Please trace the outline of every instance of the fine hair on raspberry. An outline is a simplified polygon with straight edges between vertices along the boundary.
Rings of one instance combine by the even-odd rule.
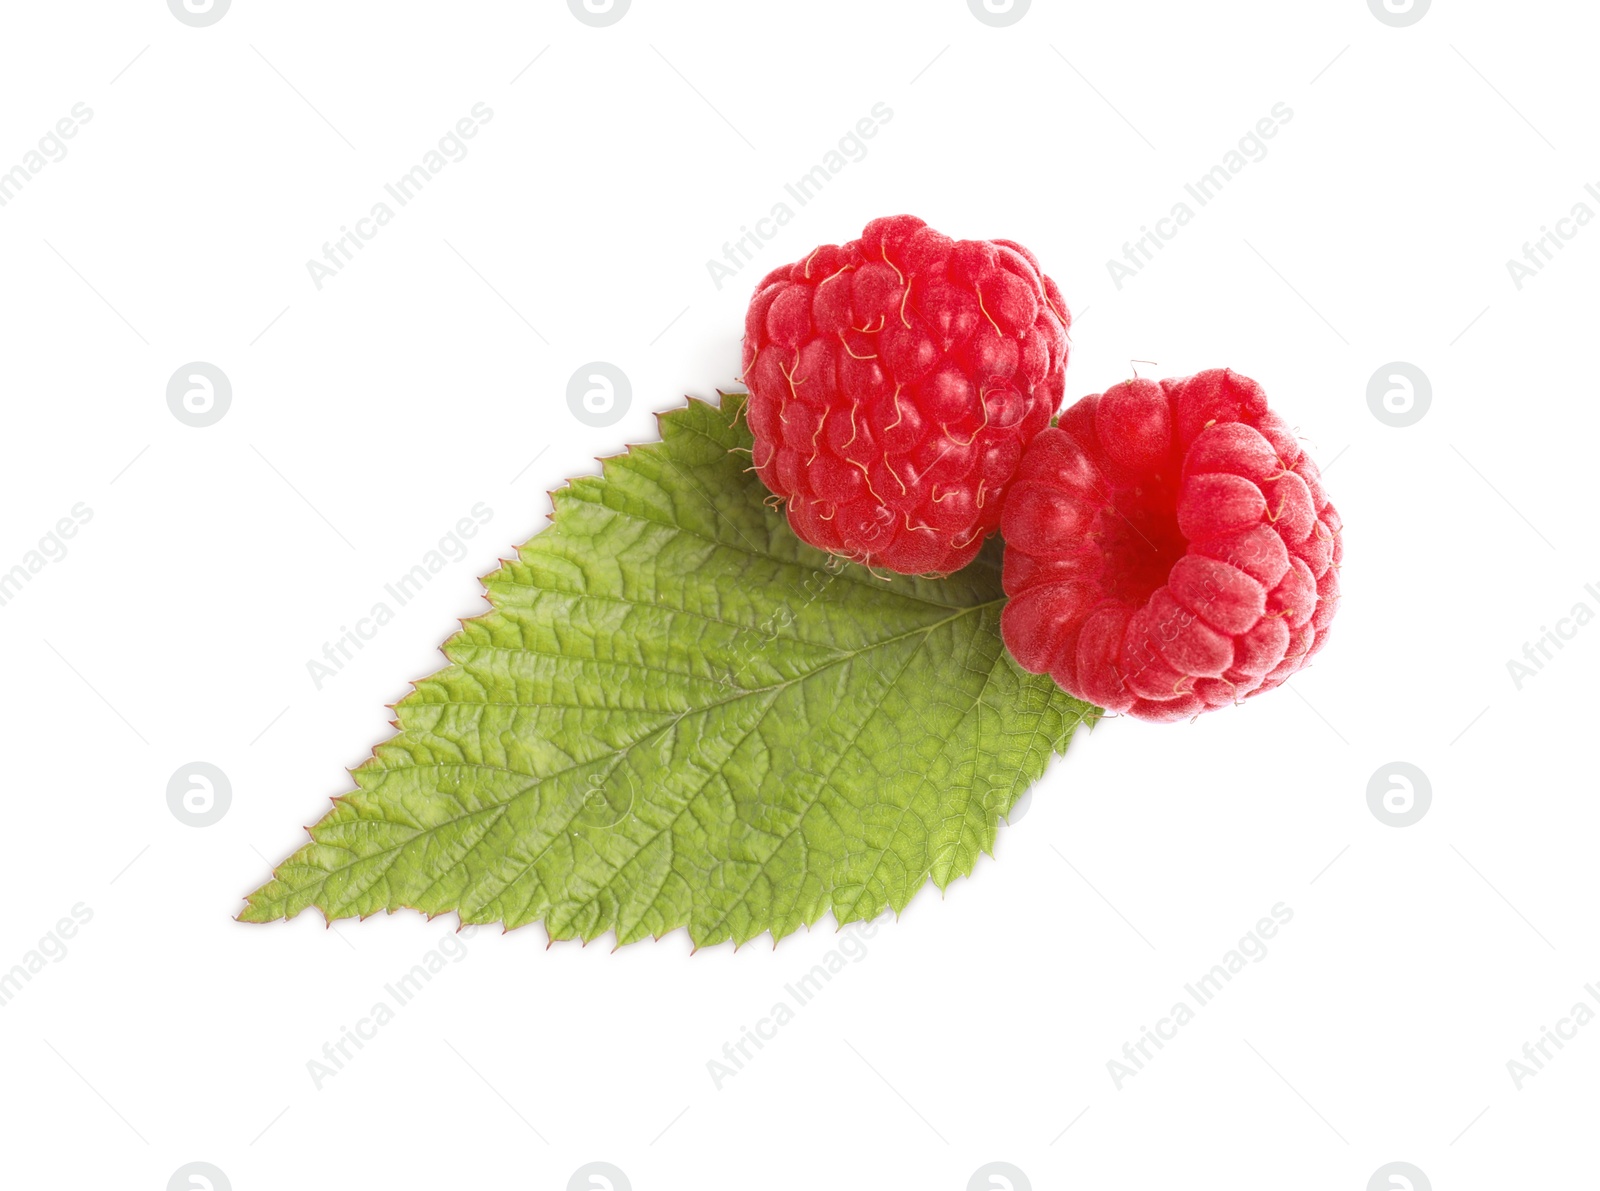
[[[1063,396],[1070,315],[1057,287],[1027,250],[1008,240],[952,240],[909,215],[869,222],[858,241],[822,247],[763,278],[748,309],[742,353],[755,469],[786,507],[790,527],[807,544],[859,562],[906,574],[946,574],[969,564],[1000,521],[1006,491],[1026,446],[1047,427]]]
[[[1003,636],[1017,662],[1032,673],[1048,673],[1067,692],[1111,711],[1160,722],[1184,719],[1258,695],[1281,684],[1322,648],[1337,605],[1342,522],[1322,486],[1317,468],[1255,381],[1224,368],[1173,380],[1132,379],[1076,402],[1027,447],[1005,505],[1002,528],[1005,539]]]

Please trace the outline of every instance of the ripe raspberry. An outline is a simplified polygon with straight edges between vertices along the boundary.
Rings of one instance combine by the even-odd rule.
[[[903,573],[949,573],[969,563],[999,523],[1004,493],[1027,443],[1047,426],[1063,395],[1070,316],[1057,288],[1026,249],[1009,241],[954,241],[909,215],[873,220],[855,242],[820,247],[802,260],[773,271],[758,286],[746,317],[743,364],[756,470],[773,493],[788,502],[789,525],[809,545]]]
[[[1318,470],[1254,381],[1224,368],[1179,380],[1129,380],[1074,404],[1027,449],[1006,502],[1003,636],[1014,657],[1027,671],[1048,674],[1071,694],[1113,711],[1162,722],[1186,718],[1277,687],[1322,646],[1337,603],[1342,522],[1319,483]]]

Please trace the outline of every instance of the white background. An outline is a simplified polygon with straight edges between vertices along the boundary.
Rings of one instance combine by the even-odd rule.
[[[79,902],[94,918],[0,1010],[5,1186],[160,1188],[186,1162],[213,1162],[236,1188],[564,1187],[583,1162],[613,1162],[636,1188],[963,1187],[984,1162],[1012,1162],[1034,1186],[1362,1189],[1385,1162],[1413,1162],[1437,1189],[1578,1186],[1594,1179],[1600,1024],[1584,1029],[1518,1091],[1505,1065],[1600,981],[1594,925],[1596,626],[1586,627],[1518,690],[1506,663],[1600,584],[1594,518],[1596,223],[1518,290],[1505,265],[1600,183],[1594,121],[1592,5],[1441,2],[1409,29],[1382,24],[1363,3],[1035,4],[1018,25],[987,28],[958,0],[770,5],[640,0],[611,28],[587,28],[560,3],[236,3],[217,25],[186,28],[158,1],[8,5],[0,45],[0,170],[11,168],[80,101],[94,117],[0,212],[5,389],[0,570],[19,563],[78,501],[93,518],[0,612],[7,803],[0,969],[20,961]],[[830,929],[693,955],[683,934],[617,952],[486,930],[338,1075],[316,1088],[306,1066],[452,928],[410,913],[325,929],[317,914],[261,928],[231,918],[388,730],[386,705],[441,662],[434,647],[482,604],[476,579],[544,523],[549,489],[654,430],[652,413],[735,384],[743,306],[759,273],[902,210],[959,237],[1013,237],[1034,249],[1075,310],[1069,397],[1144,375],[1228,365],[1259,379],[1320,462],[1346,525],[1345,597],[1329,647],[1281,693],[1180,726],[1110,720],[1074,741],[972,879],[923,894],[734,1078],[715,1088],[706,1066],[838,940]],[[305,665],[480,500],[494,517],[468,550],[319,691]],[[494,118],[425,191],[319,291],[305,266],[480,101]],[[1252,964],[1119,1091],[1106,1066],[1279,901],[1295,916]],[[716,289],[705,266],[881,101],[893,118],[736,280]],[[1280,101],[1293,119],[1139,274],[1117,286],[1106,267]],[[595,358],[626,371],[635,400],[618,426],[586,427],[566,408],[567,377]],[[233,784],[227,817],[196,830],[167,810],[168,776],[195,759],[218,764]],[[167,410],[167,378],[194,359],[215,363],[234,385],[227,416],[196,430]],[[1395,759],[1419,765],[1433,785],[1427,817],[1399,830],[1368,811],[1368,778]],[[1434,401],[1420,423],[1395,429],[1368,409],[1367,380],[1394,359],[1425,371]]]

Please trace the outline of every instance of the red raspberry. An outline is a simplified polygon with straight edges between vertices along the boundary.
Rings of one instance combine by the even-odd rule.
[[[911,216],[874,219],[856,242],[819,247],[802,260],[775,270],[759,284],[746,316],[743,363],[756,469],[771,491],[788,502],[788,521],[798,537],[815,547],[902,573],[948,573],[968,564],[999,523],[1004,493],[1026,445],[1047,426],[1063,395],[1070,317],[1058,289],[1027,250],[1009,241],[954,241]]]
[[[1114,711],[1157,721],[1181,720],[1278,686],[1322,646],[1337,603],[1342,522],[1323,491],[1316,467],[1254,381],[1226,369],[1175,380],[1131,380],[1077,402],[1028,446],[1004,508],[1004,640],[1018,663],[1031,672],[1048,673],[1070,694]]]

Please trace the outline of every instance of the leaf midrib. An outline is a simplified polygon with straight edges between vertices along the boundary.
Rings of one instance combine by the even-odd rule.
[[[425,770],[466,767],[484,769],[533,779],[531,784],[515,792],[504,801],[489,807],[481,807],[417,830],[414,834],[398,844],[366,855],[356,857],[347,864],[319,871],[324,874],[316,881],[293,892],[302,893],[311,889],[324,888],[329,880],[363,862],[399,853],[417,840],[487,812],[492,812],[496,817],[487,824],[488,830],[519,799],[550,782],[600,759],[594,758],[542,775],[532,774],[502,766],[469,762],[449,762],[420,765],[412,764],[390,767],[382,764],[381,759],[375,756],[373,760],[379,763],[385,774],[407,769]],[[736,694],[696,707],[687,708],[668,721],[613,754],[620,763],[636,748],[672,729],[692,714],[703,714],[743,698],[759,696],[768,692],[779,692],[798,683],[805,682],[829,669],[874,650],[886,647],[920,634],[927,635],[966,616],[1002,605],[1005,601],[1002,597],[979,604],[968,605],[957,612],[936,622],[914,628],[829,659],[817,667],[784,682],[765,687],[742,689]],[[537,856],[494,895],[499,897],[545,856],[558,839],[562,838],[576,818],[575,814],[563,823],[559,831],[552,832],[549,841]],[[482,704],[459,700],[426,703],[428,707],[477,706]],[[394,866],[391,861],[360,892],[365,891],[385,879]],[[334,826],[349,827],[374,820],[358,814],[356,819]],[[314,836],[313,841],[327,847],[350,851],[347,846],[333,843],[325,844]],[[393,745],[404,739],[408,728],[385,744]],[[637,849],[616,869],[619,870],[638,855]],[[511,615],[506,610],[497,607],[494,614]],[[507,650],[499,646],[501,652],[536,652]],[[457,666],[465,667],[463,663],[452,662]],[[393,824],[393,820],[384,819],[383,822]],[[671,674],[666,671],[650,671]]]

